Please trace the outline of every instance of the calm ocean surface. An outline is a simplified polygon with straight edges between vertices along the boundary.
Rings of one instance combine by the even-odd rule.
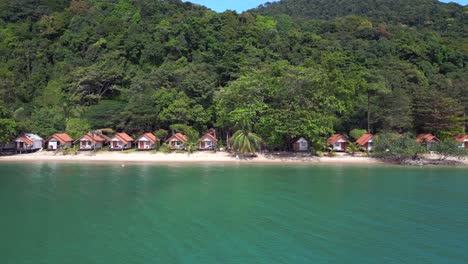
[[[152,263],[401,263],[468,263],[468,169],[462,168],[344,167],[256,165],[172,165],[164,166],[142,165],[129,165],[123,168],[118,164],[101,165],[40,163],[24,165],[0,163],[0,264],[13,264]]]

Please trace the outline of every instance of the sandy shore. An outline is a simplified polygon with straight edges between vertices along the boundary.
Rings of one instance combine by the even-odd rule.
[[[91,153],[93,152],[80,153],[77,155],[69,155],[55,154],[51,152],[42,151],[35,153],[0,157],[0,161],[47,161],[90,162],[126,162],[163,163],[211,163],[215,164],[220,163],[272,163],[285,164],[289,163],[310,164],[329,164],[333,165],[348,164],[383,164],[379,160],[363,157],[353,157],[346,155],[341,155],[334,157],[313,157],[304,155],[302,156],[284,156],[259,154],[258,157],[249,159],[239,159],[227,153],[223,152],[211,153],[213,152],[199,152],[189,155],[185,153],[170,153],[170,154],[146,152],[132,152],[128,153],[122,152],[105,152]]]
[[[106,151],[94,153],[95,152],[82,152],[76,155],[66,155],[45,151],[41,151],[36,153],[8,156],[0,156],[0,162],[19,162],[23,161],[34,162],[45,162],[49,161],[58,162],[97,162],[102,163],[106,162],[131,163],[152,163],[156,164],[179,163],[198,163],[221,164],[231,163],[246,164],[313,164],[336,165],[380,165],[387,164],[377,159],[365,157],[353,157],[349,155],[341,153],[334,157],[316,157],[308,155],[284,155],[260,154],[255,158],[239,159],[226,152],[197,152],[193,154],[181,153],[171,153],[167,154],[163,153],[145,152],[110,152]],[[460,166],[468,166],[468,159],[463,160],[458,160]],[[432,155],[425,158],[436,160],[438,157]]]

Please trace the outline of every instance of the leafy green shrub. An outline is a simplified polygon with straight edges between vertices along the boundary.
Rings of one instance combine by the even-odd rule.
[[[353,157],[358,151],[359,153],[359,145],[356,143],[351,142],[348,146],[346,151],[352,155]]]
[[[164,142],[168,137],[169,133],[168,131],[163,129],[160,129],[155,132],[154,131],[154,135],[161,141]]]
[[[444,160],[450,157],[462,158],[468,155],[468,151],[463,148],[460,148],[458,142],[452,139],[448,139],[440,142],[434,143],[430,146],[430,150],[435,152],[440,155],[440,160]]]
[[[164,143],[160,146],[159,150],[160,152],[165,153],[169,153],[173,150],[171,150],[171,146],[168,144]]]
[[[362,136],[367,133],[367,131],[363,129],[354,129],[350,131],[350,135],[353,140],[357,140],[358,139]]]
[[[427,153],[427,149],[421,144],[415,141],[415,139],[410,135],[406,135],[402,136],[398,134],[394,133],[383,133],[375,136],[374,139],[374,156],[381,158],[390,159],[400,161],[407,159],[417,159],[421,153]]]
[[[316,156],[321,157],[325,156],[324,155],[323,151],[317,151],[315,152]]]

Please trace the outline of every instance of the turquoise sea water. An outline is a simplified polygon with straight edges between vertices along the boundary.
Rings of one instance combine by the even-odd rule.
[[[256,165],[170,165],[166,166],[109,164],[105,165],[40,163],[25,165],[16,164],[0,164],[0,263],[30,264],[73,263],[262,263],[468,263],[468,170],[461,168],[344,167]]]

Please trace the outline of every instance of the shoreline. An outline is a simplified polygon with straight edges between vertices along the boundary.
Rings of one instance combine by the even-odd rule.
[[[292,156],[282,157],[271,155],[260,154],[255,158],[248,158],[238,159],[225,152],[219,152],[215,153],[209,152],[197,152],[192,154],[182,153],[166,153],[136,152],[129,153],[121,152],[102,152],[94,153],[90,152],[80,153],[76,155],[62,155],[44,151],[35,153],[7,156],[0,156],[0,162],[44,162],[48,161],[59,162],[82,162],[105,163],[149,163],[153,164],[176,163],[184,163],[188,164],[192,163],[233,164],[317,164],[340,165],[366,165],[375,164],[382,165],[386,163],[376,159],[365,157],[338,156],[334,157]]]
[[[271,164],[286,165],[290,164],[303,165],[328,165],[332,166],[353,165],[374,165],[397,166],[406,166],[389,163],[373,158],[352,156],[341,154],[334,157],[320,157],[297,154],[292,154],[287,156],[283,156],[267,154],[258,154],[258,157],[254,158],[237,159],[230,154],[225,152],[197,152],[192,154],[182,153],[164,153],[142,152],[99,152],[95,153],[91,152],[83,152],[76,155],[68,155],[56,154],[52,152],[42,151],[36,153],[7,156],[0,156],[0,163],[13,162],[40,162],[93,163],[121,163],[122,165],[129,164],[196,164]],[[468,164],[466,159],[459,164],[452,167],[467,167]]]

